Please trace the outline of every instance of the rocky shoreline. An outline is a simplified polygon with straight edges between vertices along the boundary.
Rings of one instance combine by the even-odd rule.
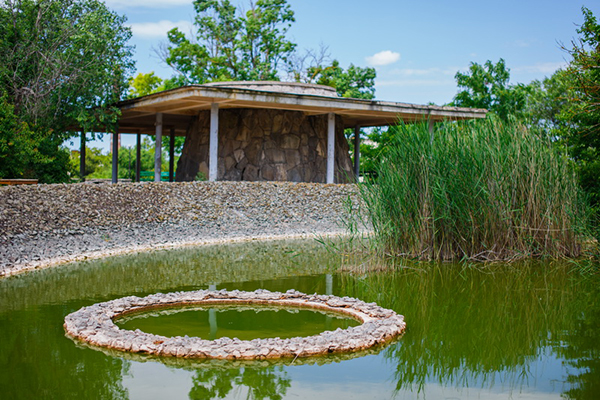
[[[183,183],[152,183],[28,185],[0,187],[0,277],[13,275],[29,270],[80,260],[134,252],[220,242],[343,234],[345,230],[343,222],[349,213],[356,213],[359,202],[356,186],[351,184],[338,185],[328,184],[276,182],[187,182]]]

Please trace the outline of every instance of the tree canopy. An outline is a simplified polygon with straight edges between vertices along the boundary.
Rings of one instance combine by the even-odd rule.
[[[176,76],[163,82],[163,86],[156,84],[152,85],[142,81],[151,77],[146,74],[139,74],[132,83],[131,94],[140,95],[145,92],[136,87],[142,85],[157,90],[188,84],[199,84],[217,81],[264,80],[280,80],[283,75],[291,80],[328,85],[334,87],[340,96],[371,99],[375,96],[374,81],[376,73],[374,68],[363,68],[352,65],[345,71],[336,60],[330,61],[329,55],[323,51],[320,57],[312,57],[311,65],[304,65],[305,56],[299,56],[296,44],[287,38],[287,33],[295,19],[293,11],[286,0],[259,0],[249,3],[248,11],[242,12],[227,0],[197,0],[193,3],[197,14],[194,21],[196,31],[189,37],[176,27],[168,33],[168,43],[159,52],[159,56],[175,71]]]
[[[506,67],[505,60],[501,59],[495,64],[488,60],[482,65],[475,63],[470,64],[469,71],[465,73],[457,72],[455,76],[459,90],[460,90],[454,98],[452,105],[463,107],[480,108],[486,109],[504,119],[511,115],[520,113],[524,108],[526,100],[526,94],[523,85],[509,85],[510,70]]]
[[[564,141],[570,153],[578,163],[581,183],[597,210],[597,217],[600,222],[600,25],[591,11],[583,6],[584,23],[576,30],[580,37],[572,42],[572,47],[567,51],[571,54],[572,59],[565,72],[571,81],[572,89],[568,92],[569,100],[561,111],[560,117],[571,123],[570,129],[565,132]],[[598,230],[600,235],[600,224]]]
[[[286,38],[286,33],[294,20],[294,13],[285,0],[258,0],[250,4],[250,8],[244,13],[238,11],[229,0],[195,0],[193,4],[196,12],[195,23],[197,30],[190,39],[176,27],[168,33],[168,45],[164,52],[163,56],[167,64],[177,71],[184,83],[204,83],[212,81],[245,80],[277,80],[279,72],[286,64],[296,45]]]
[[[128,85],[128,78],[133,70],[132,49],[127,43],[131,36],[130,29],[124,26],[125,18],[109,10],[101,0],[1,0],[0,8],[0,87],[7,112],[12,113],[20,124],[26,123],[29,128],[39,133],[36,140],[30,141],[28,153],[40,155],[27,159],[28,166],[11,170],[10,177],[33,176],[45,181],[67,180],[68,154],[61,154],[59,147],[66,138],[71,137],[73,126],[81,125],[90,127],[112,123],[115,119],[115,111],[106,106],[123,98]],[[3,129],[0,135],[4,141],[11,133]],[[0,149],[0,157],[10,157],[4,149]]]

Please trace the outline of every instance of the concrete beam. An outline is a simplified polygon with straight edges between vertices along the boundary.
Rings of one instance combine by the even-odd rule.
[[[334,177],[335,155],[335,113],[329,113],[328,116],[327,157],[326,183],[334,183]]]
[[[155,162],[154,169],[154,182],[161,182],[162,149],[162,139],[163,117],[162,113],[156,113],[155,132],[155,153],[154,158]]]
[[[219,103],[211,103],[210,127],[209,150],[209,181],[216,181],[218,176],[218,147],[219,109]]]

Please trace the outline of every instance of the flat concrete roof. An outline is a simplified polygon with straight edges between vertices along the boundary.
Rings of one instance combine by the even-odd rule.
[[[218,103],[220,109],[233,108],[255,108],[300,111],[308,115],[322,115],[334,113],[342,118],[344,128],[393,125],[400,121],[411,122],[429,120],[436,122],[442,121],[484,118],[488,110],[430,105],[420,105],[404,103],[338,97],[331,88],[319,85],[283,82],[221,82],[202,85],[191,85],[161,92],[117,103],[122,113],[119,124],[119,133],[134,133],[155,134],[155,113],[163,113],[163,126],[167,129],[174,128],[177,135],[184,135],[189,123],[189,118],[202,110],[210,110],[212,103]]]

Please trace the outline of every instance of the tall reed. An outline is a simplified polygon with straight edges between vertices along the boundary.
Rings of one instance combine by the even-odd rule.
[[[523,125],[515,121],[503,122],[496,119],[476,121],[440,123],[432,137],[426,124],[399,125],[394,143],[386,149],[375,178],[360,185],[362,195],[378,246],[386,254],[438,260],[462,259],[503,260],[534,256],[571,257],[580,255],[579,235],[584,224],[585,209],[582,195],[566,155],[558,152],[549,139],[531,132]]]

